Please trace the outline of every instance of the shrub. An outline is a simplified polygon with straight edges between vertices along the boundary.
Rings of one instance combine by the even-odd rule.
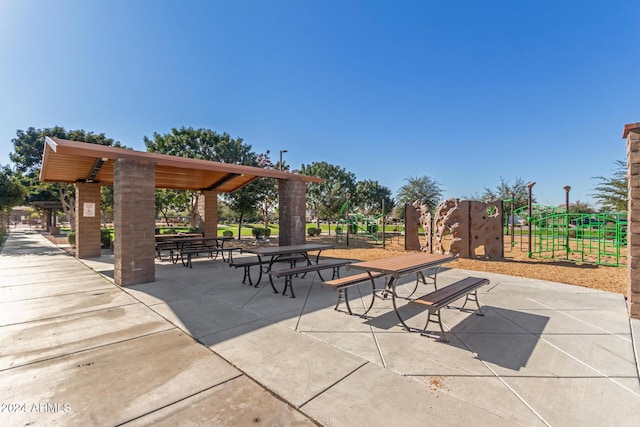
[[[231,230],[224,230],[222,234],[224,235],[222,236],[228,237],[232,237],[233,235],[233,231]]]
[[[316,236],[321,234],[321,228],[311,227],[310,226],[307,230],[308,235],[311,237]]]
[[[343,234],[343,230],[341,226],[337,226],[335,229],[335,233],[338,235],[339,235]]]
[[[257,239],[261,239],[265,237],[269,237],[271,233],[271,229],[267,228],[256,227],[252,229],[252,233],[255,238]]]
[[[71,231],[70,231],[68,232],[67,233],[67,238],[70,245],[75,246],[75,232]]]
[[[104,248],[112,248],[112,240],[111,233],[109,229],[101,229],[101,247]]]

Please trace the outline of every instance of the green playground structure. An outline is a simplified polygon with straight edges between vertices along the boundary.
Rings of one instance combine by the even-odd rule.
[[[371,238],[378,242],[381,238],[380,232],[379,219],[384,216],[381,213],[372,217],[366,217],[360,214],[351,208],[349,200],[347,200],[342,206],[339,214],[340,218],[339,223],[351,235],[354,237],[362,236]],[[344,231],[336,236],[341,239],[344,234]]]
[[[528,206],[515,210],[512,215],[504,217],[526,219],[520,227],[521,238],[520,242],[522,250],[526,244],[528,256],[535,258],[559,259],[575,262],[593,263],[599,265],[617,266],[626,264],[626,257],[624,248],[627,244],[627,214],[615,213],[589,214],[568,212],[565,208],[534,204],[530,216]],[[507,220],[507,227],[511,223]]]

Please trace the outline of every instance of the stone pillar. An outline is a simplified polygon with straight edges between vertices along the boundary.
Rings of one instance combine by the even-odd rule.
[[[628,191],[628,224],[627,228],[628,270],[628,299],[629,313],[632,318],[640,319],[640,123],[631,124],[625,125],[623,135],[627,142]]]
[[[217,224],[218,220],[217,211],[217,201],[218,193],[215,191],[201,191],[198,201],[198,212],[200,219],[199,230],[203,233],[205,237],[217,237]]]
[[[420,223],[420,215],[415,207],[411,204],[405,204],[405,250],[420,250],[420,243],[419,236],[418,227]]]
[[[101,201],[100,192],[100,184],[96,183],[76,183],[75,216],[75,236],[76,257],[80,259],[99,257],[101,254],[101,244],[100,227],[101,229],[100,212]]]
[[[154,163],[124,159],[118,159],[115,164],[114,171],[114,278],[116,285],[124,286],[155,281],[155,170]]]
[[[306,244],[306,182],[299,180],[287,180],[279,179],[279,246]]]

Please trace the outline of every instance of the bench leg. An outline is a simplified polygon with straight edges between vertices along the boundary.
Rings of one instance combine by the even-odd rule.
[[[186,261],[184,253],[181,252],[180,255],[180,259],[184,267],[190,267],[191,269],[191,258],[192,254],[190,253],[189,252],[186,256]]]
[[[244,266],[243,270],[244,272],[242,282],[242,284],[246,284],[247,278],[249,279],[249,283],[252,285],[251,279],[249,273],[249,266]]]
[[[258,265],[259,276],[255,284],[256,285],[254,285],[250,275],[249,266],[247,266],[247,271],[248,273],[249,283],[253,286],[257,288],[261,280],[263,272],[262,270],[262,266],[260,265]]]
[[[351,315],[353,314],[352,310],[351,310],[348,298],[348,288],[343,288],[338,290],[338,297],[337,302],[334,308],[337,312],[340,302],[344,300],[347,310],[348,314]]]
[[[431,316],[435,317],[434,321],[438,324],[440,328],[441,334],[440,340],[444,342],[449,342],[443,327],[440,315],[440,310],[437,310],[437,311],[433,313],[430,311],[428,311],[428,316],[427,321],[423,330],[421,334],[426,336],[427,335],[428,335],[426,331],[429,324],[431,320]]]
[[[461,310],[465,308],[466,303],[469,301],[474,301],[476,304],[478,309],[478,313],[475,315],[484,316],[484,314],[481,310],[478,299],[477,294],[477,288],[474,292],[466,295],[465,301],[461,308]]]
[[[293,290],[292,283],[293,276],[285,276],[285,284],[284,289],[282,295],[285,296],[288,288],[291,290],[291,298],[295,298],[295,295]]]
[[[273,281],[273,277],[269,274],[269,278],[270,284],[272,288],[274,293],[279,293],[275,286]],[[285,292],[286,290],[286,283],[285,285]]]

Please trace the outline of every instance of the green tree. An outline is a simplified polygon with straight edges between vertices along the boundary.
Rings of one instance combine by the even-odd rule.
[[[73,229],[75,225],[75,188],[73,184],[61,183],[40,183],[39,177],[46,136],[109,146],[121,146],[119,142],[106,137],[104,133],[98,134],[81,130],[74,130],[68,131],[58,125],[51,128],[36,129],[30,126],[26,131],[18,130],[15,137],[12,141],[15,150],[9,155],[17,170],[23,177],[23,183],[29,190],[29,201],[43,201],[58,200],[62,203],[64,211]]]
[[[269,220],[270,215],[278,203],[278,198],[279,192],[277,180],[272,178],[262,178],[254,183],[254,187],[258,196],[258,205],[263,221],[265,228],[268,228]],[[280,165],[272,162],[270,158],[270,152],[268,149],[267,152],[258,156],[258,165],[263,168],[268,169],[280,169]],[[288,166],[284,169],[284,165],[281,170],[288,170]]]
[[[355,185],[356,179],[354,174],[338,166],[323,162],[314,162],[309,165],[302,165],[300,171],[301,175],[316,176],[323,179],[323,183],[309,183],[307,187],[307,203],[309,207],[315,211],[317,227],[321,218],[326,219],[336,218],[339,214],[340,210],[347,199],[347,194],[355,194]]]
[[[169,221],[169,214],[172,212],[178,212],[185,211],[188,205],[186,198],[187,195],[185,191],[170,189],[156,189],[155,194],[155,206],[156,216],[163,216],[165,223],[168,227],[171,225]]]
[[[440,203],[442,196],[442,189],[440,184],[434,179],[428,176],[405,178],[406,184],[400,187],[396,195],[398,207],[401,208],[406,204],[412,204],[416,202],[426,205],[431,212]],[[404,217],[404,209],[397,211],[400,217]]]
[[[259,199],[258,194],[254,189],[256,182],[254,182],[232,193],[229,193],[223,196],[226,203],[231,209],[239,215],[238,226],[238,236],[240,237],[244,218],[254,216]]]
[[[17,175],[7,166],[0,166],[0,234],[7,227],[8,223],[9,213],[12,208],[21,204],[25,199],[27,192],[26,188],[20,183]]]
[[[385,213],[390,212],[394,206],[394,200],[391,195],[391,190],[384,186],[380,185],[378,181],[367,180],[357,182],[355,192],[355,196],[353,200],[356,205],[361,208],[364,215],[369,216],[373,216],[382,213],[382,202],[384,199],[385,205]]]
[[[616,212],[620,212],[627,211],[628,207],[628,190],[627,167],[626,161],[619,160],[615,162],[616,166],[611,177],[598,176],[593,178],[600,182],[594,188],[594,193],[590,195],[599,202],[603,211]]]
[[[570,212],[573,213],[584,213],[591,214],[596,212],[595,210],[589,203],[580,201],[581,200],[576,200],[576,201],[572,203],[570,201]]]
[[[524,206],[528,206],[528,192],[527,183],[521,177],[516,177],[513,184],[501,177],[500,180],[500,184],[494,189],[484,187],[484,192],[476,199],[485,202],[511,199],[513,195],[514,203],[514,211]],[[532,193],[532,202],[535,202],[535,197]]]
[[[234,164],[257,165],[256,156],[251,150],[251,146],[244,144],[242,138],[233,138],[227,133],[219,133],[209,129],[198,129],[181,127],[180,129],[174,128],[167,134],[154,133],[152,139],[145,136],[143,140],[148,152],[152,152],[176,156]],[[200,222],[197,213],[199,193],[194,191],[186,191],[184,195],[184,200],[188,200],[187,211],[191,218],[191,224],[194,228]],[[244,193],[251,190],[252,186],[250,185],[238,191]],[[241,202],[240,206],[244,206]]]

